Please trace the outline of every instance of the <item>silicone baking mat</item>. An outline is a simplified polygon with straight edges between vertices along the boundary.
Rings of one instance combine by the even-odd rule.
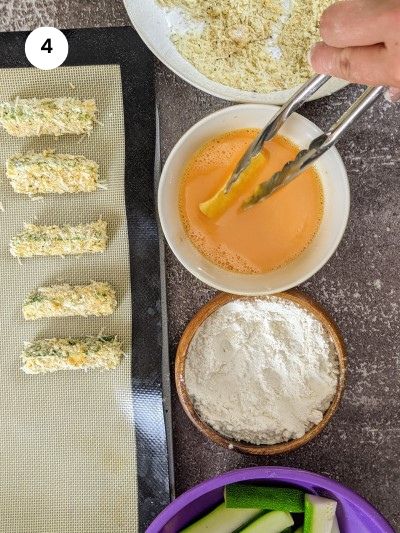
[[[89,137],[64,136],[21,139],[10,137],[4,130],[0,130],[0,199],[2,203],[0,245],[1,305],[0,318],[4,334],[0,338],[1,371],[0,376],[0,425],[0,492],[2,499],[0,521],[3,532],[34,533],[108,533],[144,531],[146,525],[169,500],[167,449],[161,390],[162,343],[160,263],[153,200],[154,107],[151,59],[131,29],[81,30],[66,32],[70,45],[69,65],[50,71],[16,67],[23,63],[23,44],[27,34],[4,34],[0,36],[0,46],[14,54],[13,67],[0,70],[0,99],[12,100],[16,98],[71,96],[79,98],[95,98],[99,110],[97,126]],[[80,154],[99,162],[102,181],[107,187],[94,193],[71,195],[49,195],[35,201],[14,193],[5,176],[5,159],[14,153],[48,148],[64,153]],[[39,338],[95,335],[99,333],[119,335],[127,355],[119,368],[109,372],[64,372],[28,377],[19,370],[19,356],[24,342]],[[108,222],[110,241],[106,253],[62,258],[30,258],[18,263],[8,252],[9,238],[21,230],[24,222],[43,224],[76,224],[94,221],[100,217]],[[28,293],[35,287],[63,282],[82,284],[92,280],[110,282],[117,290],[118,309],[111,317],[52,319],[24,322],[20,305]],[[3,66],[8,67],[12,58],[2,59]]]

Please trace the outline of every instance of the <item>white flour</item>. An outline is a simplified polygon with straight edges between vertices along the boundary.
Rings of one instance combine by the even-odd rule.
[[[328,333],[319,321],[299,306],[289,301],[276,297],[251,301],[239,300],[226,304],[208,318],[199,329],[190,344],[185,371],[186,387],[197,411],[203,420],[219,432],[234,439],[259,444],[274,444],[303,436],[311,427],[321,421],[335,394],[338,380],[338,362],[335,349]]]

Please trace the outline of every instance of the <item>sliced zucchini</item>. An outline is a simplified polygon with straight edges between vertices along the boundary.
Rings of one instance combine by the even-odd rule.
[[[272,511],[265,514],[255,520],[242,530],[242,533],[282,533],[286,529],[294,524],[293,518],[289,513],[281,511]]]
[[[225,487],[225,503],[228,508],[257,508],[265,510],[273,510],[297,513],[304,513],[304,500],[305,494],[301,489],[259,486],[244,484],[232,484]]]
[[[332,528],[331,533],[340,533],[340,530],[338,522],[336,515],[333,522],[333,524]]]
[[[181,533],[231,533],[235,530],[243,526],[260,514],[260,509],[227,509],[224,502],[212,511],[181,531]]]
[[[304,533],[332,533],[332,529],[334,521],[337,504],[336,501],[318,496],[306,494],[305,499],[305,504],[304,527],[303,526]]]

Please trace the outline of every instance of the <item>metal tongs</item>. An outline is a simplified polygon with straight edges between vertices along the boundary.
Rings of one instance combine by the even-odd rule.
[[[322,134],[312,141],[308,149],[300,151],[295,159],[286,163],[282,170],[276,173],[268,180],[260,184],[251,197],[244,202],[243,207],[250,207],[269,196],[275,190],[288,184],[335,144],[352,123],[377,100],[386,89],[384,86],[367,88],[354,103],[327,132]],[[274,137],[290,115],[294,112],[313,94],[331,78],[326,75],[316,75],[302,86],[286,104],[275,114],[267,125],[253,142],[241,159],[224,189],[225,194],[229,192],[232,186],[239,178],[244,169],[248,167],[253,158],[260,153],[265,142]]]

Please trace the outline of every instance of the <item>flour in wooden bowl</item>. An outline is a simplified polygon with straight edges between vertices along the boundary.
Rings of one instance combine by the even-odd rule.
[[[238,89],[263,93],[289,89],[306,81],[312,74],[307,58],[308,52],[312,45],[319,40],[319,20],[322,12],[335,0],[157,0],[166,10],[166,15],[171,27],[171,39],[180,54],[211,80]]]
[[[185,381],[187,390],[196,411],[205,422],[221,434],[234,440],[257,444],[275,444],[299,438],[321,421],[336,393],[339,371],[337,352],[328,332],[319,320],[299,305],[286,299],[273,297],[250,300],[239,299],[222,306],[203,322],[194,336],[188,350],[185,368]]]

